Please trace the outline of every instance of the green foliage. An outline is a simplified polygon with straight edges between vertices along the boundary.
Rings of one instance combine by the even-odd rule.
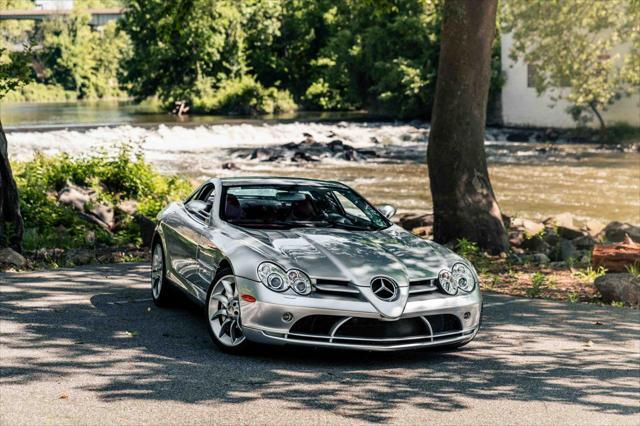
[[[130,91],[138,100],[156,95],[165,102],[190,98],[194,95],[193,91],[202,79],[209,78],[214,85],[228,78],[237,78],[243,75],[246,70],[243,47],[245,35],[242,26],[243,22],[240,10],[233,1],[200,0],[167,2],[163,0],[129,0],[127,9],[121,22],[121,26],[130,36],[134,54],[125,61],[126,81],[130,83]]]
[[[49,158],[37,153],[32,161],[14,164],[16,182],[19,188],[21,207],[26,229],[24,244],[26,249],[32,249],[46,247],[80,247],[89,244],[86,238],[88,232],[95,232],[97,242],[110,245],[119,245],[138,241],[137,227],[132,223],[131,218],[124,218],[123,223],[116,232],[112,234],[83,220],[69,207],[57,204],[56,193],[69,182],[94,189],[101,201],[114,204],[126,199],[132,199],[139,202],[138,211],[149,217],[155,217],[161,208],[171,201],[184,197],[191,189],[191,185],[182,178],[159,175],[130,145],[123,145],[115,156],[102,152],[92,157],[72,158],[65,154]]]
[[[579,294],[575,292],[569,292],[567,296],[567,300],[572,303],[575,303],[579,301]]]
[[[607,269],[601,266],[596,269],[590,266],[585,269],[574,272],[574,276],[584,283],[593,283],[595,280],[597,278],[604,275],[607,271]]]
[[[28,55],[30,51],[25,53],[13,52],[9,52],[0,46],[0,99],[4,98],[8,93],[19,88],[26,83],[29,79]]]
[[[244,76],[237,79],[229,80],[219,90],[199,90],[199,96],[192,99],[194,111],[199,112],[238,115],[246,115],[269,114],[295,111],[297,107],[288,91],[282,91],[275,88],[265,88],[253,78],[249,76]]]
[[[637,277],[640,277],[640,262],[635,262],[634,264],[630,265],[626,265],[625,269],[626,267],[627,272]]]
[[[638,90],[640,86],[640,2],[636,0],[610,0],[596,3],[579,0],[512,0],[502,3],[504,32],[511,32],[514,42],[511,54],[513,59],[519,58],[535,68],[535,85],[538,92],[550,92],[554,100],[564,99],[572,105],[570,111],[575,119],[582,124],[599,117],[600,112],[620,98]],[[625,53],[618,47],[624,43],[629,50]]]
[[[98,30],[93,30],[89,25],[90,15],[79,12],[74,13],[66,17],[45,21],[42,26],[42,50],[38,53],[38,57],[45,66],[44,80],[49,84],[61,85],[65,90],[75,91],[78,97],[83,99],[116,97],[124,95],[119,87],[118,76],[120,69],[120,63],[129,53],[129,42],[127,36],[117,29],[115,22],[110,22]]]
[[[54,84],[48,85],[35,82],[30,82],[18,88],[15,88],[7,93],[3,100],[9,102],[58,102],[75,100],[77,98],[75,91],[65,90],[62,86]]]
[[[479,248],[477,244],[466,239],[462,238],[457,241],[456,252],[463,257],[468,258],[473,258],[479,254],[480,252]]]
[[[526,290],[527,296],[532,297],[539,297],[542,293],[546,286],[547,282],[546,276],[540,272],[535,272],[532,276],[531,280],[532,282],[532,286]]]

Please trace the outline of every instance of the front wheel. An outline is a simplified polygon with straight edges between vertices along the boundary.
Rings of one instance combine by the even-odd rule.
[[[226,352],[237,354],[246,352],[250,346],[250,342],[246,340],[241,323],[240,306],[237,287],[234,277],[229,270],[219,272],[217,280],[208,294],[206,308],[208,329],[210,336],[215,344],[222,350]]]

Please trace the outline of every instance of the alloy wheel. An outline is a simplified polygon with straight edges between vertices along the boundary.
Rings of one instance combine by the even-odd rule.
[[[234,347],[243,343],[245,339],[240,320],[240,306],[237,289],[234,277],[231,275],[221,277],[214,287],[209,298],[208,309],[208,317],[212,331],[217,340],[224,345],[230,347]]]
[[[164,270],[162,249],[160,244],[156,244],[154,248],[152,257],[151,276],[151,282],[153,298],[157,300],[159,299],[161,294],[163,281]]]

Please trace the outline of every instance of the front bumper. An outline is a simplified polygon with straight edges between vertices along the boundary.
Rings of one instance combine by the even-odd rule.
[[[278,345],[289,344],[380,351],[403,350],[468,342],[474,338],[479,329],[482,306],[482,298],[478,290],[466,295],[451,296],[435,293],[409,298],[401,316],[395,320],[384,319],[371,303],[362,297],[321,295],[313,293],[308,296],[302,296],[278,293],[268,290],[260,283],[241,277],[236,277],[239,293],[255,296],[256,302],[247,302],[241,299],[241,319],[245,335],[250,341]],[[334,323],[320,331],[305,331],[294,325],[304,318],[315,316]],[[352,332],[345,334],[340,330],[355,329],[347,326],[353,319],[377,327],[392,330],[384,335],[376,335],[365,329],[362,335]],[[395,334],[393,330],[396,324],[398,329],[405,328],[402,333]],[[442,327],[443,318],[447,319],[448,327]],[[414,328],[407,332],[405,325]]]

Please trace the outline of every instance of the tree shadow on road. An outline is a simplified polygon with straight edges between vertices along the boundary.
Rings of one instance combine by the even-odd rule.
[[[172,309],[158,309],[150,303],[144,267],[139,266],[98,267],[96,273],[79,269],[49,273],[46,280],[14,274],[0,276],[0,299],[2,358],[1,385],[17,385],[84,375],[88,378],[82,389],[96,394],[104,401],[131,399],[197,403],[207,401],[236,404],[260,399],[287,403],[288,408],[326,410],[348,419],[360,421],[389,421],[396,409],[409,405],[426,410],[452,411],[468,407],[469,401],[508,400],[573,404],[590,411],[635,416],[639,411],[637,400],[640,380],[638,352],[639,324],[637,311],[510,298],[496,295],[487,297],[483,328],[476,341],[456,352],[421,351],[394,353],[370,353],[287,347],[260,347],[251,355],[239,357],[221,353],[210,343],[202,310],[181,297]]]

